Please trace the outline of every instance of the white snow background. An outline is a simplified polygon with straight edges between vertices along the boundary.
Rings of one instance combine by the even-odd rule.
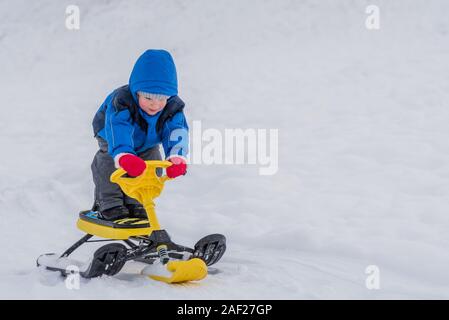
[[[88,299],[382,299],[449,298],[449,2],[444,0],[419,0],[231,1],[112,1],[0,0],[0,88],[1,92],[0,151],[0,298]],[[93,189],[89,167],[97,146],[92,136],[91,119],[107,94],[127,81],[136,58],[148,48],[165,48],[173,54],[178,71],[180,97],[187,103],[186,112],[189,122],[200,119],[204,128],[279,129],[279,171],[274,176],[261,176],[256,165],[190,165],[186,176],[169,183],[157,202],[158,218],[175,241],[189,246],[208,233],[221,232],[228,237],[228,252],[216,266],[222,271],[197,284],[171,286],[139,276],[104,277],[82,282],[79,290],[68,290],[59,276],[35,268],[35,258],[44,252],[61,252],[83,235],[75,226],[78,212],[91,206]],[[81,11],[81,29],[73,32],[65,27],[66,5],[77,4]],[[367,30],[365,8],[372,3],[380,7],[380,30]],[[365,284],[368,265],[378,265],[380,272],[380,289],[368,290]],[[89,255],[90,249],[79,254]]]

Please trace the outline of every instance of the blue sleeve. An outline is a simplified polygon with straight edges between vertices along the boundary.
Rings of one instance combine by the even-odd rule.
[[[134,131],[134,127],[132,123],[130,114],[129,110],[125,109],[117,112],[113,106],[109,105],[106,111],[105,120],[105,131],[106,139],[108,143],[108,152],[113,158],[117,155],[121,153],[130,153],[135,154],[134,148],[133,135]]]
[[[167,158],[174,155],[179,155],[187,158],[188,151],[189,139],[189,130],[185,116],[182,111],[177,113],[170,119],[165,122],[162,132],[162,143],[164,150],[166,159]]]

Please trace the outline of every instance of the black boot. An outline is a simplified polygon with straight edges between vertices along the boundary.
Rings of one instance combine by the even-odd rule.
[[[128,209],[124,206],[120,205],[122,206],[118,206],[105,210],[99,212],[99,216],[100,218],[108,221],[112,221],[127,218],[129,218],[130,213]]]
[[[148,218],[147,215],[145,208],[140,204],[129,204],[131,205],[127,205],[127,207],[130,213],[131,218],[146,219]]]

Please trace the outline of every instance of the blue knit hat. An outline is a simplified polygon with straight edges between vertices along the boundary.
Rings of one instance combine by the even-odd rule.
[[[158,94],[166,96],[174,96],[178,94],[177,74],[175,65],[172,57],[168,51],[164,50],[156,50],[152,49],[144,52],[137,60],[130,75],[129,84],[130,89],[137,102],[137,92],[143,92],[153,94]]]

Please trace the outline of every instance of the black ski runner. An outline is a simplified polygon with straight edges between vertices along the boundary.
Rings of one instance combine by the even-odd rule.
[[[53,253],[40,255],[36,262],[38,267],[44,267],[48,270],[60,272],[64,277],[77,271],[85,278],[92,278],[104,275],[113,276],[119,272],[127,261],[133,261],[142,262],[148,264],[153,264],[160,259],[154,240],[149,237],[137,237],[122,241],[130,247],[128,248],[123,244],[115,242],[107,244],[96,250],[93,256],[86,264],[69,258],[70,254],[86,242],[98,242],[88,240],[92,237],[88,235],[82,238],[60,256]],[[194,258],[201,258],[208,267],[218,262],[223,255],[226,249],[226,238],[220,234],[212,234],[202,238],[195,244],[194,249],[176,244],[170,241],[167,247],[167,255],[170,259],[177,260],[188,260]],[[211,268],[210,274],[218,273],[217,269]]]

